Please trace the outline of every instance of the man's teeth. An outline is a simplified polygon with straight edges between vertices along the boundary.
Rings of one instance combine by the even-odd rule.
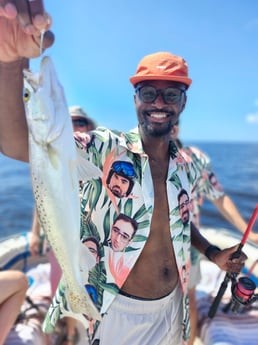
[[[161,119],[162,118],[166,118],[167,116],[167,114],[165,113],[150,113],[150,116],[153,118]]]

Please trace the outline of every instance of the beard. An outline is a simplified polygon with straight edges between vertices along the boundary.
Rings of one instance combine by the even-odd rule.
[[[124,196],[120,188],[116,186],[111,187],[113,188],[109,188],[114,196],[115,196],[119,198],[125,197]]]
[[[154,126],[150,123],[146,121],[141,121],[140,124],[140,126],[145,134],[149,136],[155,137],[155,138],[164,136],[170,134],[173,126],[170,121],[168,122],[165,127],[164,124],[157,124]]]

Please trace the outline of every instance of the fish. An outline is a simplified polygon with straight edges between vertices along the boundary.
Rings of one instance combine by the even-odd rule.
[[[62,270],[62,280],[65,284],[68,302],[72,312],[86,315],[90,319],[101,320],[101,315],[88,294],[83,283],[88,275],[89,269],[93,267],[95,263],[94,257],[87,247],[80,242],[80,215],[79,182],[77,167],[77,156],[72,124],[63,87],[59,81],[53,62],[49,56],[44,56],[41,60],[39,72],[33,72],[27,69],[23,70],[24,82],[24,103],[28,132],[30,172],[35,203],[40,224]]]

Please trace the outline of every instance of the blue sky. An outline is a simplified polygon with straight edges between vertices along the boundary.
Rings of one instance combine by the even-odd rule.
[[[166,0],[155,1],[145,0],[96,0],[92,1],[78,0],[73,2],[45,0],[45,8],[53,17],[53,31],[56,37],[55,45],[46,52],[54,61],[60,80],[64,87],[68,105],[80,104],[99,124],[113,128],[128,130],[137,125],[133,101],[133,89],[128,79],[135,72],[138,62],[144,55],[158,51],[169,51],[185,58],[188,63],[190,77],[194,80],[188,92],[188,100],[186,108],[181,117],[181,139],[188,141],[258,141],[258,0],[186,0],[182,1]],[[37,68],[38,59],[32,63],[32,68]]]

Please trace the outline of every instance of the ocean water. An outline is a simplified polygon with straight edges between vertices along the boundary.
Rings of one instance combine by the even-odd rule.
[[[19,232],[30,230],[34,204],[30,176],[29,165],[26,163],[20,162],[6,157],[0,154],[0,237],[3,238]]]
[[[201,142],[203,143],[194,143],[194,146],[198,147],[210,157],[215,174],[222,185],[226,193],[234,202],[245,220],[249,222],[254,209],[258,203],[258,143],[207,143]],[[226,228],[235,231],[235,228],[226,221],[211,202],[206,200],[202,208],[201,215],[201,224],[204,226],[219,228]],[[256,221],[254,228],[258,232],[258,221]]]
[[[211,143],[202,142],[198,143],[184,143],[190,144],[199,148],[210,156],[214,170],[225,191],[233,200],[244,218],[245,218],[248,222],[257,203],[258,205],[258,143]],[[30,231],[34,204],[31,186],[29,167],[27,163],[20,162],[0,155],[0,237],[2,238],[23,231]],[[205,201],[202,209],[201,224],[206,227],[221,228],[225,228],[236,231],[218,212],[211,202]],[[257,221],[254,228],[257,229]]]

